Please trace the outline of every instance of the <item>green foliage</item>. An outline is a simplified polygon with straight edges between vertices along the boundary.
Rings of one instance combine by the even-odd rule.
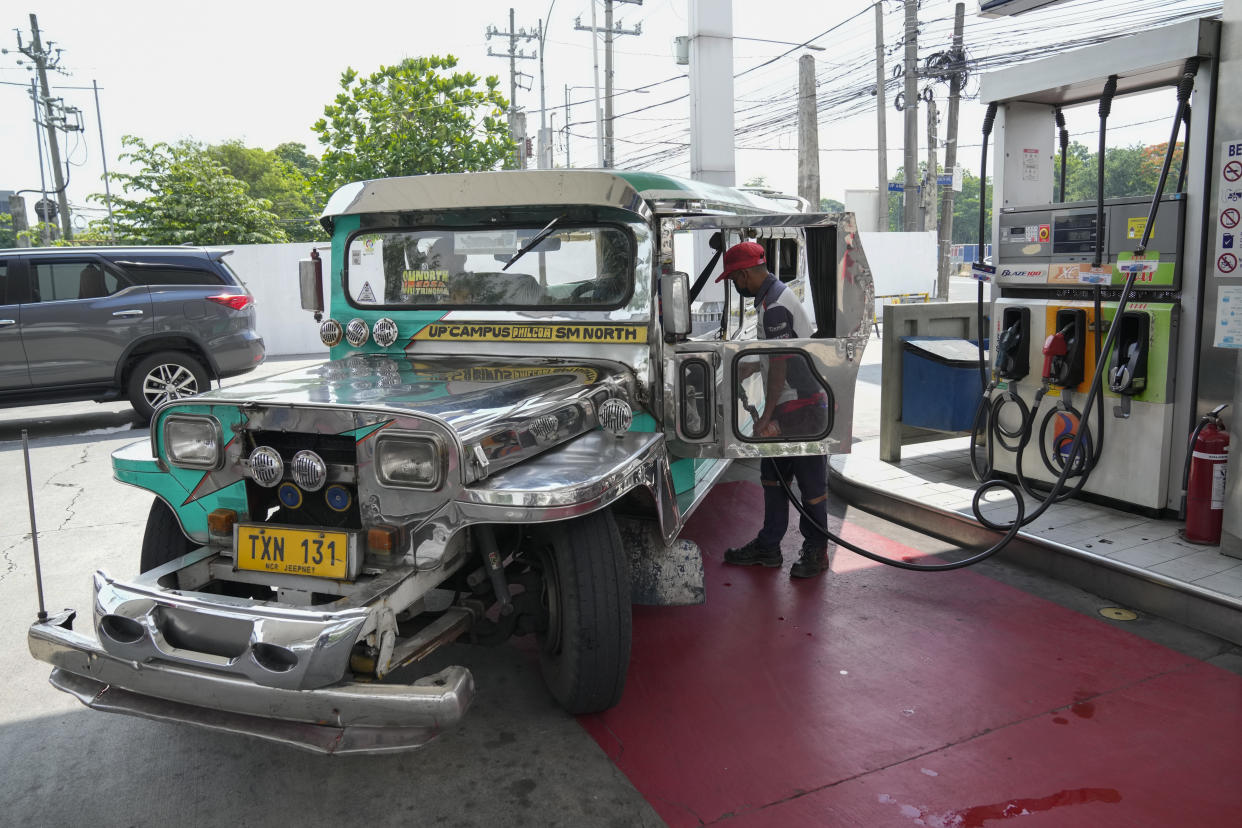
[[[303,144],[287,143],[272,151],[247,147],[236,140],[206,147],[206,153],[228,171],[233,177],[246,184],[248,194],[253,198],[270,202],[270,209],[291,241],[308,241],[326,238],[317,221],[322,205],[313,192],[306,169],[312,174],[318,163],[313,157],[306,155]]]
[[[122,193],[112,195],[117,242],[143,244],[256,244],[288,241],[288,236],[281,228],[268,200],[250,197],[245,183],[235,177],[198,142],[185,140],[172,144],[161,142],[149,145],[139,137],[125,136],[121,142],[126,149],[120,157],[131,162],[139,171],[132,173],[111,173],[110,178],[121,185]],[[89,199],[102,203],[105,197],[94,193]]]
[[[17,236],[13,225],[12,214],[5,212],[0,212],[0,248],[8,248],[17,246]]]
[[[845,204],[834,199],[826,198],[821,198],[819,204],[819,211],[827,213],[838,212],[845,212]]]
[[[396,176],[489,170],[503,163],[510,167],[514,146],[504,114],[508,103],[499,90],[499,80],[495,75],[482,79],[472,73],[446,72],[457,66],[457,59],[450,55],[406,59],[363,78],[351,67],[341,75],[341,91],[324,110],[324,116],[311,126],[325,148],[314,182],[320,195],[326,199],[336,188],[351,181]]]
[[[1160,170],[1168,144],[1164,143],[1147,146],[1137,144],[1126,147],[1107,148],[1105,156],[1104,195],[1105,199],[1127,196],[1148,196],[1154,194],[1159,178]],[[1064,202],[1095,201],[1098,188],[1098,170],[1097,153],[1091,152],[1087,146],[1078,142],[1071,142],[1066,155],[1066,188]],[[1175,189],[1182,156],[1182,144],[1175,147],[1169,180],[1166,184],[1166,193]],[[1060,156],[1054,156],[1054,198],[1060,201]]]

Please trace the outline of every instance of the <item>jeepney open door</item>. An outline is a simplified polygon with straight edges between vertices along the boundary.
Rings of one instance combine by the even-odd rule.
[[[753,300],[740,298],[729,282],[724,282],[723,310],[717,328],[700,312],[697,331],[664,346],[663,373],[664,430],[672,454],[683,457],[736,458],[848,453],[851,447],[854,391],[859,365],[868,337],[874,295],[871,274],[861,247],[853,213],[669,217],[661,220],[661,272],[690,269],[674,260],[680,234],[689,234],[700,242],[708,238],[719,252],[742,240],[755,240],[768,249],[769,268],[802,300],[815,329],[812,338],[758,340]],[[696,300],[721,271],[718,252],[692,275],[691,298]],[[789,381],[773,389],[774,374]],[[770,391],[782,395],[769,403]]]

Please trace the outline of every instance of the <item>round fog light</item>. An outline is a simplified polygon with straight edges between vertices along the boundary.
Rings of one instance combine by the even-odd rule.
[[[382,317],[376,321],[372,329],[372,337],[375,343],[381,347],[385,348],[394,344],[398,335],[398,327],[393,319],[386,317]]]
[[[294,480],[300,487],[308,491],[317,491],[326,483],[327,472],[326,465],[320,456],[309,450],[298,451],[293,458],[291,465],[291,473]]]
[[[349,345],[356,348],[362,347],[367,341],[369,334],[367,323],[362,318],[355,318],[350,320],[345,329],[345,338]]]
[[[610,398],[599,406],[598,417],[599,423],[604,429],[617,436],[623,434],[629,430],[632,422],[632,408],[625,400],[617,398]]]
[[[260,485],[269,488],[276,486],[283,477],[284,471],[283,461],[278,452],[270,447],[260,446],[251,453],[248,461],[252,479]]]
[[[319,330],[322,343],[329,347],[333,347],[339,344],[342,340],[344,334],[343,329],[340,323],[333,319],[327,319],[321,324]]]

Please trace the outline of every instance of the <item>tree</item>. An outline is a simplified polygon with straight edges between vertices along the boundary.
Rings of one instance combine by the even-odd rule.
[[[1160,170],[1168,144],[1164,143],[1145,146],[1137,144],[1126,147],[1114,147],[1106,149],[1105,161],[1104,194],[1105,199],[1127,196],[1150,196],[1154,193],[1158,183]],[[1069,146],[1066,158],[1066,181],[1065,202],[1095,201],[1098,188],[1097,154],[1090,151],[1088,147],[1078,142],[1073,142]],[[1173,160],[1165,191],[1172,192],[1175,188],[1181,162],[1183,145],[1179,144],[1175,147]],[[1060,200],[1060,155],[1054,158],[1054,198]]]
[[[17,246],[17,235],[14,226],[11,214],[6,212],[0,212],[0,248],[9,248]]]
[[[842,212],[846,210],[844,203],[836,200],[824,197],[820,199],[819,207],[819,211],[827,213]]]
[[[119,157],[132,163],[139,171],[110,173],[110,178],[121,185],[122,192],[112,194],[114,222],[118,241],[141,244],[248,244],[286,242],[288,238],[270,209],[270,201],[250,197],[244,183],[236,178],[199,143],[185,140],[172,144],[160,142],[149,145],[139,137],[124,136],[121,143],[128,149]],[[105,201],[102,194],[93,194],[89,199],[99,202]]]
[[[977,244],[978,230],[980,185],[979,178],[963,167],[962,190],[954,195],[952,244]],[[889,229],[893,232],[901,231],[903,227],[902,192],[890,192],[888,201],[889,205]],[[989,209],[985,222],[985,239],[991,239],[991,210]],[[891,180],[898,183],[904,182],[904,170],[900,167]],[[988,183],[988,203],[990,208],[992,201],[991,179]],[[919,181],[926,168],[926,162],[921,162],[919,170]]]
[[[317,221],[323,204],[316,196],[303,168],[308,166],[312,172],[317,166],[317,160],[305,154],[303,144],[286,143],[272,151],[244,146],[240,141],[235,140],[207,147],[206,153],[225,168],[232,176],[246,184],[248,194],[253,198],[270,201],[271,209],[291,241],[308,241],[326,238]],[[280,156],[281,146],[285,157],[293,159],[293,164]]]
[[[325,198],[341,185],[356,180],[408,175],[489,170],[504,162],[510,163],[515,148],[504,116],[508,103],[499,90],[499,80],[495,75],[482,79],[472,73],[444,73],[457,65],[457,59],[450,55],[406,59],[363,78],[351,67],[341,75],[341,91],[324,110],[324,116],[311,126],[325,148],[316,176],[317,191]]]

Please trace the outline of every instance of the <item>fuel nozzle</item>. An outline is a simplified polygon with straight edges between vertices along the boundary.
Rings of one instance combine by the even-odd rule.
[[[1049,380],[1055,380],[1054,371],[1054,360],[1066,356],[1068,352],[1068,343],[1066,337],[1068,331],[1068,327],[1056,332],[1047,337],[1043,345],[1044,362],[1043,377]]]

